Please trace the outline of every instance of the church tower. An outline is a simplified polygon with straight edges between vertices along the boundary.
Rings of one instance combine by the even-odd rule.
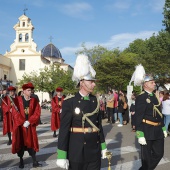
[[[17,24],[13,27],[16,32],[16,37],[13,44],[9,47],[11,48],[10,52],[6,52],[7,55],[7,53],[9,54],[17,51],[17,53],[21,55],[23,54],[27,54],[32,52],[36,52],[37,54],[37,45],[34,41],[33,38],[33,34],[34,26],[33,26],[30,18],[28,18],[24,13],[23,15],[19,17],[19,20]],[[38,52],[39,54],[41,53],[39,52]]]

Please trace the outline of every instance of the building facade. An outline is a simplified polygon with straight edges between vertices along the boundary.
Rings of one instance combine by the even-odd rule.
[[[24,73],[30,74],[32,71],[36,71],[37,73],[46,66],[50,66],[50,64],[57,63],[60,65],[60,68],[66,71],[68,70],[72,70],[73,68],[69,65],[65,63],[60,52],[58,48],[57,48],[51,43],[44,47],[41,51],[37,51],[37,45],[34,41],[33,37],[33,33],[34,27],[32,23],[30,18],[28,18],[25,14],[19,17],[19,21],[13,27],[16,32],[16,36],[14,42],[10,47],[10,51],[6,51],[5,55],[0,55],[0,75],[2,79],[3,80],[8,81],[9,79],[11,84],[17,87],[17,83],[22,77]],[[49,100],[49,95],[48,97],[45,93],[43,95],[45,99]],[[41,102],[44,99],[41,99],[42,94],[41,92],[38,94],[39,96]],[[4,85],[5,86],[9,85],[9,81],[8,84]]]

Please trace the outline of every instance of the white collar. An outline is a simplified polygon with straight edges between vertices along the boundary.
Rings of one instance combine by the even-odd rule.
[[[83,97],[85,96],[89,96],[89,94],[85,95],[83,95],[79,90],[79,94]]]

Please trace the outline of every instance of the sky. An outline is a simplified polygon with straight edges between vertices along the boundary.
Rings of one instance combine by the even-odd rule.
[[[122,50],[128,46],[132,42],[136,39],[145,39],[150,37],[153,33],[157,33],[163,29],[162,23],[163,17],[163,7],[166,0],[0,0],[0,54],[5,54],[6,50],[10,51],[10,46],[14,41],[16,32],[12,27],[18,22],[18,18],[25,12],[23,10],[27,8],[26,14],[31,20],[35,28],[33,35],[34,42],[37,44],[37,49],[38,51],[50,43],[50,36],[53,36],[52,42],[60,51],[66,63],[67,63],[74,67],[76,57],[75,53],[80,49],[83,42],[88,49],[96,45],[100,45],[110,49],[118,48]]]

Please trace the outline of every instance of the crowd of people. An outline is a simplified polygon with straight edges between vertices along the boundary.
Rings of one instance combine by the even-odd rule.
[[[128,125],[126,124],[129,123],[129,108],[127,102],[128,104],[127,96],[126,98],[126,93],[121,91],[120,89],[119,93],[117,90],[109,90],[108,94],[103,94],[99,96],[100,104],[100,110],[102,118],[103,119],[107,118],[107,123],[112,123],[112,124],[116,123],[120,123],[116,126],[121,127],[124,125]]]

